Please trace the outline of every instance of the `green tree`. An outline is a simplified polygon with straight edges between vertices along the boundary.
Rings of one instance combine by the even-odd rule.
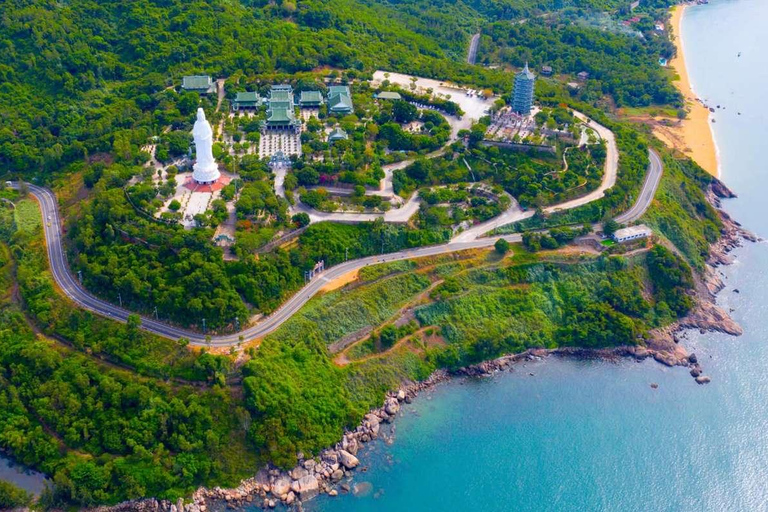
[[[496,252],[502,255],[506,254],[509,250],[510,249],[510,245],[508,241],[502,238],[500,238],[495,242],[494,247]]]

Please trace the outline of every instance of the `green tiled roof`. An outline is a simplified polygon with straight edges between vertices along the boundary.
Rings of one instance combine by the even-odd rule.
[[[281,90],[272,90],[270,93],[270,102],[292,102],[292,95],[290,92]]]
[[[330,133],[327,140],[331,141],[345,140],[348,138],[348,134],[342,129],[337,127],[332,131]]]
[[[300,97],[300,101],[299,99],[300,104],[318,104],[322,103],[322,94],[318,91],[302,91]]]
[[[332,112],[351,112],[353,109],[352,101],[350,96],[350,92],[348,86],[340,86],[330,86],[328,90],[328,98],[329,110]]]
[[[257,92],[238,92],[236,95],[235,102],[240,103],[256,103],[260,102],[260,98]]]
[[[344,85],[332,85],[334,86],[329,86],[328,91],[328,93],[329,97],[336,94],[345,94],[349,97],[350,93],[348,86]]]
[[[209,90],[212,86],[212,80],[210,76],[183,76],[182,88],[188,90]]]
[[[383,91],[378,93],[376,97],[379,99],[394,100],[401,100],[402,96],[397,92],[389,91]]]
[[[270,115],[267,122],[274,123],[289,123],[294,119],[293,112],[286,108],[282,107],[274,107],[270,109]]]

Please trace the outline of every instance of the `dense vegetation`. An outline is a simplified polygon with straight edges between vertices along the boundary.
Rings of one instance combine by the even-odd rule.
[[[485,181],[498,185],[513,196],[524,207],[538,207],[557,203],[584,194],[598,186],[602,178],[606,151],[604,145],[597,144],[580,148],[571,147],[565,155],[552,155],[545,153],[523,153],[504,150],[497,147],[477,147],[461,153],[448,153],[444,157],[431,159],[419,159],[405,169],[394,172],[393,182],[396,193],[407,195],[420,186]],[[564,158],[568,161],[568,169],[564,168],[563,162]]]
[[[345,292],[339,291],[314,299],[303,310],[266,339],[244,370],[246,402],[256,421],[250,435],[270,459],[290,466],[297,450],[310,454],[338,438],[351,416],[378,402],[387,382],[400,376],[416,377],[437,367],[457,367],[530,347],[584,346],[597,347],[638,343],[638,337],[651,328],[668,323],[680,313],[667,304],[670,290],[690,290],[690,268],[666,249],[655,248],[651,257],[665,259],[672,271],[659,273],[659,261],[643,255],[628,260],[620,257],[602,257],[585,261],[538,258],[524,253],[499,263],[498,253],[480,256],[455,255],[413,262],[377,266],[360,276],[367,284]],[[400,338],[414,333],[417,326],[438,332],[442,341],[428,346],[420,342],[418,337],[407,344],[390,349]],[[349,338],[363,340],[349,349],[354,360],[369,355],[359,363],[338,367],[331,362],[329,352],[341,350]],[[394,321],[403,317],[402,308],[406,304],[413,308],[418,325]],[[419,298],[430,281],[435,283],[426,305],[419,306]],[[368,331],[383,323],[388,325],[367,337]]]
[[[150,495],[172,497],[186,493],[203,482],[233,483],[246,474],[244,465],[254,461],[247,452],[235,455],[238,446],[242,447],[245,440],[237,422],[248,414],[231,399],[226,388],[207,389],[140,376],[125,367],[143,374],[166,377],[173,374],[204,378],[205,370],[217,367],[220,372],[229,364],[226,360],[205,354],[198,356],[175,344],[140,332],[136,320],[123,327],[72,308],[54,293],[38,228],[28,232],[15,225],[0,243],[0,346],[0,450],[10,453],[20,462],[51,475],[54,491],[43,498],[45,505],[74,503],[87,505]],[[43,327],[66,345],[36,335],[10,293],[15,266],[21,293],[30,312]],[[0,500],[23,500],[24,496],[3,487]],[[112,362],[100,362],[88,354],[97,354]]]
[[[618,106],[682,105],[681,95],[670,83],[665,69],[658,65],[659,56],[670,58],[674,53],[674,47],[667,38],[652,34],[645,38],[613,34],[558,19],[554,21],[538,19],[519,24],[500,22],[491,25],[487,30],[487,37],[483,38],[479,53],[485,63],[503,63],[521,67],[526,61],[536,70],[545,65],[552,67],[554,73],[570,75],[574,78],[577,73],[588,72],[590,78],[579,86],[578,99],[594,103],[609,94]]]
[[[364,187],[377,185],[383,164],[402,158],[391,150],[426,152],[441,146],[449,136],[443,116],[431,111],[415,112],[406,101],[375,105],[363,82],[375,68],[415,73],[507,93],[511,87],[510,73],[463,64],[469,35],[479,26],[488,27],[479,57],[504,64],[552,64],[557,75],[589,70],[593,78],[576,92],[555,81],[539,81],[538,99],[562,114],[568,104],[614,130],[621,154],[619,181],[604,199],[554,219],[536,215],[529,226],[599,220],[631,204],[645,173],[648,141],[637,131],[606,117],[592,106],[678,102],[654,59],[670,51],[665,41],[604,32],[562,20],[608,9],[618,20],[628,16],[627,0],[293,0],[27,1],[0,0],[4,15],[0,28],[0,167],[59,186],[73,270],[82,272],[84,285],[109,301],[182,324],[224,331],[274,309],[304,283],[304,272],[323,259],[327,267],[349,259],[447,241],[454,222],[486,219],[503,206],[504,189],[532,208],[567,198],[599,180],[605,149],[598,145],[565,154],[570,170],[561,173],[563,153],[528,157],[477,145],[479,128],[470,134],[471,149],[416,163],[395,175],[397,191],[405,196],[417,188],[456,183],[456,188],[423,191],[427,206],[412,226],[312,224],[286,249],[255,255],[256,249],[279,232],[306,225],[306,216],[289,217],[266,165],[246,151],[259,141],[258,118],[226,120],[215,108],[216,99],[177,90],[183,73],[228,77],[224,110],[235,91],[287,80],[299,90],[326,78],[359,84],[352,118],[323,117],[302,141],[310,155],[286,179],[287,189],[342,183]],[[88,505],[144,496],[175,498],[200,485],[232,485],[268,460],[284,467],[331,444],[404,379],[422,379],[439,366],[452,368],[528,347],[572,345],[599,347],[640,342],[646,330],[667,324],[690,309],[691,266],[700,270],[707,244],[716,237],[720,224],[700,192],[708,179],[692,164],[666,159],[670,169],[647,221],[679,247],[688,263],[662,247],[631,258],[604,257],[581,260],[532,253],[500,243],[494,253],[469,253],[368,267],[350,287],[317,297],[249,353],[241,370],[227,356],[190,351],[185,340],[172,341],[141,332],[135,315],[123,326],[78,309],[59,295],[47,267],[40,217],[33,202],[0,190],[16,207],[0,206],[0,449],[53,477],[54,490],[43,498],[44,505]],[[158,180],[143,166],[152,156],[141,148],[152,142],[158,163],[175,163],[189,148],[189,128],[199,105],[233,142],[234,158],[217,143],[216,156],[241,178],[222,191],[225,200],[236,200],[237,240],[231,261],[211,241],[214,227],[225,219],[219,202],[191,231],[149,218],[169,197],[176,168]],[[526,236],[529,249],[552,248],[576,236],[576,229],[560,229],[545,236]],[[477,179],[491,182],[498,201],[473,196],[460,185]],[[333,148],[320,135],[331,125],[344,128],[351,137]],[[659,16],[667,0],[648,0],[639,10],[645,24]],[[0,485],[0,507],[27,501],[18,491]],[[350,343],[359,360],[340,365],[333,359]],[[448,114],[459,114],[454,103],[432,100],[432,106]],[[425,129],[413,134],[402,127],[418,117]],[[544,21],[532,18],[555,9],[563,14]],[[424,104],[427,99],[402,90],[405,99]],[[163,217],[177,219],[175,204]]]
[[[327,267],[343,261],[345,257],[354,258],[446,241],[450,233],[442,230],[421,230],[379,223],[353,226],[328,224],[311,225],[300,237],[298,245],[287,251],[280,250],[256,257],[242,249],[239,261],[224,261],[221,248],[211,245],[212,232],[207,229],[184,230],[181,226],[163,224],[136,215],[119,186],[112,187],[114,174],[123,166],[107,167],[93,190],[92,199],[81,205],[80,218],[72,222],[70,233],[75,253],[73,258],[75,270],[81,270],[85,286],[114,302],[120,301],[129,308],[153,314],[156,306],[158,317],[201,328],[204,317],[207,328],[224,329],[246,324],[252,313],[270,313],[288,296],[304,284],[304,272],[323,259]],[[254,201],[253,193],[247,192],[238,203],[240,211],[245,216],[243,201]],[[258,191],[257,181],[245,185],[248,190]]]

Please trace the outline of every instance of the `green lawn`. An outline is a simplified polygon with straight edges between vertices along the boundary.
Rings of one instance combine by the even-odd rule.
[[[14,214],[14,220],[20,231],[31,232],[38,228],[41,224],[41,215],[37,204],[34,200],[28,199],[24,199],[17,202]]]

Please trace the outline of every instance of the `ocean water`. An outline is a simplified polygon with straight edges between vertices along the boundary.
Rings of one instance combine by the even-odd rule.
[[[683,368],[669,369],[655,363],[584,361],[549,358],[488,379],[453,381],[419,397],[395,424],[395,442],[369,443],[360,458],[367,471],[359,471],[353,480],[370,488],[360,496],[319,497],[304,508],[311,511],[460,510],[504,511],[508,510],[747,511],[768,510],[768,245],[759,242],[735,251],[736,264],[722,269],[727,285],[718,300],[745,329],[743,337],[687,332],[684,344],[697,354],[713,383],[699,387]],[[719,105],[713,126],[721,159],[722,178],[740,197],[727,203],[726,209],[749,230],[768,237],[768,171],[764,153],[768,143],[768,0],[712,0],[709,5],[688,8],[683,23],[686,58],[697,93],[711,105]]]

